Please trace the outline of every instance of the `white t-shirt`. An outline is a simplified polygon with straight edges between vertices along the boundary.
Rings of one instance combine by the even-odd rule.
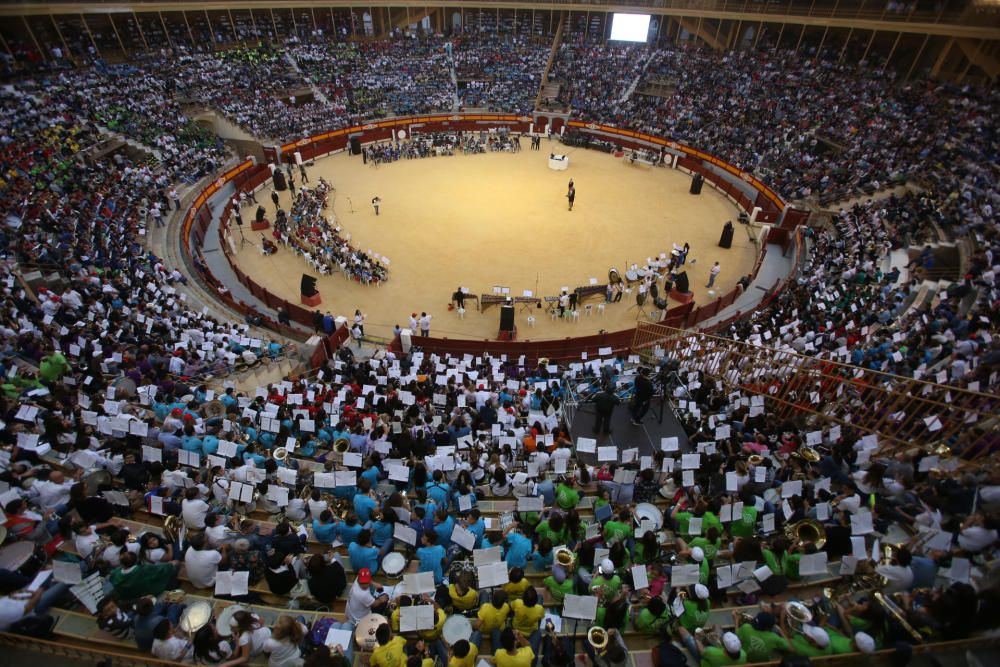
[[[886,578],[887,582],[886,586],[882,591],[887,594],[895,593],[909,590],[913,582],[914,574],[911,568],[898,565],[881,565],[876,568],[877,573]]]
[[[95,525],[90,527],[91,532],[87,535],[76,535],[74,541],[78,554],[83,558],[87,558],[91,555],[100,538],[95,529]]]
[[[152,651],[153,655],[160,659],[178,662],[186,660],[192,653],[192,645],[187,641],[178,637],[170,637],[165,640],[154,639],[152,647]]]
[[[217,548],[226,541],[228,529],[225,525],[221,524],[213,527],[206,528],[205,532],[207,543],[211,548]]]
[[[269,653],[269,667],[299,667],[302,663],[301,653],[297,645],[288,641],[280,641],[272,638],[268,638],[263,648],[264,652]],[[305,633],[308,629],[299,624]]]
[[[32,487],[32,491],[37,493],[37,504],[43,510],[53,509],[62,504],[64,504],[68,501],[71,488],[75,482],[68,481],[61,484],[56,484],[47,480],[42,482],[38,482]]]
[[[15,599],[4,595],[0,600],[0,631],[7,631],[12,624],[25,616],[25,609],[28,599]]]
[[[352,585],[346,607],[346,615],[349,622],[356,624],[362,618],[370,613],[370,609],[375,599],[367,586],[362,586],[356,580]]]
[[[218,566],[222,559],[222,555],[218,551],[204,550],[199,551],[189,547],[185,555],[185,561],[187,576],[196,588],[205,588],[214,587]]]
[[[959,546],[966,551],[975,552],[981,551],[998,540],[998,531],[978,526],[970,526],[959,533],[958,540]]]
[[[253,629],[252,631],[243,632],[238,639],[238,647],[242,647],[249,644],[251,657],[258,655],[263,651],[266,644],[271,638],[271,629],[265,626]]]
[[[166,549],[158,547],[156,548],[147,550],[145,556],[145,562],[155,564],[161,562],[166,554]]]
[[[201,529],[205,527],[205,517],[210,510],[209,506],[204,500],[198,499],[190,500],[186,499],[182,501],[182,515],[185,525],[190,529]]]
[[[120,567],[121,547],[112,544],[104,549],[101,557],[112,567]],[[132,553],[137,554],[140,548],[139,544],[135,542],[129,542],[124,545],[127,551]]]

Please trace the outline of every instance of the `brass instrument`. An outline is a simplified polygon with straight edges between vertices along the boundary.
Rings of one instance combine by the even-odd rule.
[[[305,484],[302,488],[297,497],[302,500],[306,500],[310,499],[312,494],[313,488],[311,484]]]
[[[803,446],[791,454],[794,457],[800,458],[808,462],[813,463],[818,462],[821,457],[820,453],[812,447]]]
[[[754,466],[758,466],[762,464],[764,459],[765,458],[761,455],[754,454],[749,456],[747,460],[750,465]]]
[[[222,417],[226,412],[226,406],[221,400],[213,400],[202,405],[199,411],[202,416],[207,419]]]
[[[896,604],[884,596],[880,591],[875,591],[873,596],[882,606],[916,641],[923,642],[923,635],[917,630],[907,621],[903,612]]]
[[[284,447],[278,447],[273,451],[272,456],[275,460],[284,462],[288,456],[288,450]]]
[[[178,540],[183,524],[182,519],[178,516],[169,515],[165,518],[163,528],[164,537],[170,542],[175,542]]]
[[[575,554],[568,549],[563,548],[556,551],[555,556],[555,562],[559,565],[568,570],[574,566],[575,562]]]
[[[339,499],[329,493],[323,494],[323,499],[326,500],[331,512],[340,520],[345,520],[348,513],[353,510],[353,505],[351,501],[346,499]]]
[[[790,619],[800,627],[812,621],[814,616],[812,611],[803,603],[796,601],[790,601],[785,604],[785,609]]]
[[[350,441],[346,438],[339,438],[334,442],[333,449],[336,453],[342,454],[350,450]]]
[[[588,630],[587,637],[587,641],[596,653],[601,653],[606,649],[609,639],[607,631],[603,628],[599,626],[593,626]]]
[[[812,519],[804,519],[792,524],[786,525],[784,532],[787,539],[794,544],[814,543],[817,549],[822,549],[826,542],[825,527],[820,523]]]

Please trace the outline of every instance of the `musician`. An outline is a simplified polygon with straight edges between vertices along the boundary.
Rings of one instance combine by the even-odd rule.
[[[388,594],[384,593],[381,585],[372,586],[372,572],[368,569],[361,569],[350,590],[346,607],[346,614],[348,621],[355,624],[370,613],[381,613],[386,607],[389,599]],[[390,631],[389,626],[385,625],[386,629]],[[373,595],[373,590],[379,595]],[[380,645],[386,643],[380,641]]]
[[[375,637],[378,644],[372,652],[369,661],[370,667],[401,667],[406,659],[405,648],[406,643],[403,637],[393,635],[389,624],[383,623],[376,629]]]
[[[528,667],[533,664],[535,657],[535,652],[524,634],[515,629],[507,628],[500,635],[499,645],[502,649],[495,652],[494,659],[497,667]]]
[[[461,639],[454,643],[449,649],[449,657],[447,667],[473,667],[476,663],[479,653],[476,645],[465,639]]]
[[[494,589],[491,594],[489,603],[481,605],[476,618],[471,620],[473,631],[470,640],[472,644],[481,645],[483,632],[490,634],[492,646],[500,646],[500,632],[506,626],[507,620],[511,612],[507,594],[503,589]]]
[[[739,613],[734,611],[733,616],[736,627],[736,632],[747,654],[747,661],[752,663],[761,662],[767,662],[773,659],[776,653],[785,653],[791,650],[788,639],[782,633],[781,629],[775,625],[777,620],[772,613],[764,611],[759,612],[753,619],[748,621]]]
[[[359,534],[357,540],[348,544],[348,551],[352,570],[359,571],[365,567],[372,571],[378,571],[380,564],[380,554],[378,549],[373,546],[371,530],[364,528]]]
[[[439,585],[443,579],[443,569],[447,564],[447,554],[445,548],[437,543],[437,534],[434,532],[427,532],[425,531],[421,537],[421,546],[416,550],[416,554],[419,560],[421,572],[432,572],[434,575],[435,585]]]
[[[479,605],[479,593],[473,585],[472,577],[470,573],[466,572],[461,572],[448,587],[448,592],[452,607],[456,612],[461,613],[472,611]]]
[[[513,616],[512,626],[515,630],[528,638],[532,651],[537,654],[541,641],[540,623],[545,614],[545,609],[539,600],[537,590],[530,586],[524,591],[523,599],[513,599],[510,604]]]

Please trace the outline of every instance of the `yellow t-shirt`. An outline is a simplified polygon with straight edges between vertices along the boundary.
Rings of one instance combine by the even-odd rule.
[[[440,639],[447,616],[444,610],[440,608],[436,610],[436,621],[435,626],[432,630],[422,631],[418,634],[422,639],[434,641],[435,640]]]
[[[535,657],[534,653],[530,646],[525,646],[516,650],[512,656],[508,651],[502,649],[495,654],[496,667],[531,667]]]
[[[524,593],[531,584],[527,577],[523,577],[520,582],[514,583],[509,582],[501,587],[507,594],[510,601],[517,600],[523,598]]]
[[[529,607],[521,600],[514,600],[511,605],[514,616],[512,624],[514,628],[526,636],[539,629],[540,622],[545,613],[545,608],[541,603],[537,603],[533,606]]]
[[[390,626],[393,632],[399,632],[400,622],[400,608],[398,607],[392,611],[390,615]]]
[[[387,644],[377,646],[373,651],[369,661],[371,667],[404,667],[406,660],[405,651],[404,653],[405,642],[404,638],[400,636],[394,636]]]
[[[506,603],[498,609],[491,603],[486,603],[478,610],[478,617],[481,623],[479,630],[484,633],[503,628],[510,613],[510,605]]]
[[[475,664],[478,657],[478,647],[470,642],[470,649],[467,656],[463,658],[459,658],[453,655],[449,659],[447,667],[474,667]]]
[[[448,589],[450,597],[455,608],[462,611],[467,611],[475,608],[479,601],[478,590],[470,588],[464,595],[459,595],[454,584],[450,584]]]

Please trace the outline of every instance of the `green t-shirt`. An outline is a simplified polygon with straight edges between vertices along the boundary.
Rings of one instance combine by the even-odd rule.
[[[543,583],[548,590],[554,601],[562,603],[566,594],[573,594],[573,587],[574,581],[572,577],[566,578],[562,584],[558,583],[553,576],[548,576],[544,578]]]
[[[823,649],[819,648],[804,636],[800,634],[796,634],[792,636],[791,645],[792,651],[797,654],[809,657],[814,657],[832,655],[832,646],[828,645]]]
[[[740,537],[749,538],[753,536],[755,531],[758,512],[754,506],[744,506],[741,519],[734,521],[730,524],[730,534],[734,537]]]
[[[799,574],[799,565],[801,558],[801,554],[797,553],[790,554],[786,553],[782,559],[783,571],[788,578],[792,580],[798,580],[801,578]]]
[[[656,559],[659,555],[659,549],[656,553],[648,555],[645,552],[644,545],[640,542],[636,542],[633,551],[633,561],[638,564],[648,564]]]
[[[689,527],[689,521],[693,516],[691,512],[681,511],[674,515],[674,516],[678,529],[678,534],[685,535],[690,534],[688,533]]]
[[[734,658],[729,655],[723,648],[712,646],[706,648],[701,654],[701,659],[700,663],[701,667],[724,667],[730,665],[739,665],[747,663],[747,652],[741,649],[738,657]]]
[[[621,580],[619,576],[615,575],[609,578],[599,575],[597,575],[592,578],[590,589],[593,592],[603,587],[604,593],[600,596],[604,600],[609,600],[616,596],[621,588]]]
[[[691,600],[683,600],[684,612],[679,619],[682,626],[688,631],[693,633],[697,628],[702,627],[707,623],[710,615],[711,605],[707,603],[704,611],[700,610],[697,603]]]
[[[535,529],[536,536],[540,539],[547,536],[551,541],[553,545],[565,544],[567,542],[568,530],[564,527],[561,531],[557,532],[551,529],[548,520],[538,523]]]
[[[579,503],[579,493],[574,489],[564,484],[560,484],[557,488],[556,493],[556,502],[559,507],[565,510],[574,509]]]
[[[844,654],[854,652],[854,648],[852,639],[831,628],[824,628],[830,639],[830,645],[833,654]]]
[[[605,523],[603,532],[605,539],[608,543],[617,542],[626,542],[632,533],[632,527],[625,523],[614,520],[610,520]]]
[[[663,626],[669,623],[671,619],[669,609],[665,611],[663,615],[659,616],[655,616],[648,608],[643,608],[637,617],[635,623],[636,630],[643,633],[654,634]]]
[[[721,520],[713,512],[707,511],[702,516],[702,529],[701,534],[705,536],[710,528],[715,527],[719,534],[723,534],[723,526]]]
[[[721,546],[721,539],[713,543],[704,537],[698,537],[691,540],[689,543],[690,548],[698,547],[702,548],[706,558],[706,560],[714,560]]]
[[[775,553],[769,549],[762,549],[765,563],[774,575],[784,575],[784,568],[783,566],[784,560],[783,556],[780,561]]]
[[[765,662],[771,659],[774,652],[778,650],[789,651],[789,642],[773,631],[758,631],[749,623],[744,623],[737,629],[736,633],[746,651],[749,662]]]

